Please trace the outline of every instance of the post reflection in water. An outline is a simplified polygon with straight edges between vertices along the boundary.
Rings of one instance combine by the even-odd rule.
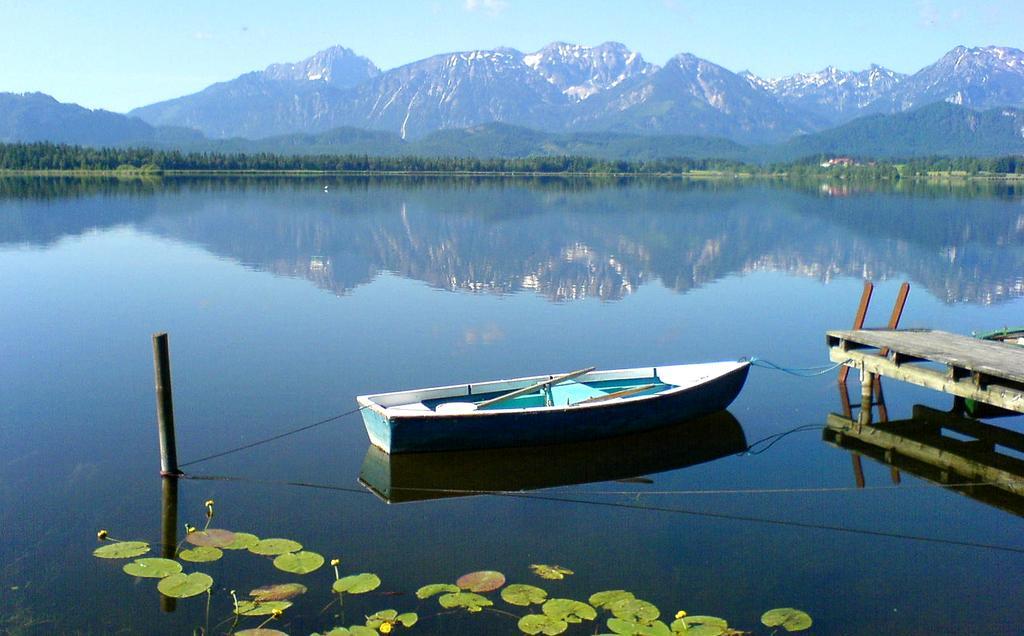
[[[178,522],[178,479],[174,477],[161,477],[162,496],[161,517],[161,558],[176,559]],[[163,612],[175,612],[177,599],[160,594],[160,607]]]
[[[738,420],[728,410],[640,434],[580,443],[506,449],[390,455],[373,446],[369,447],[359,474],[359,482],[389,504],[497,492],[521,491],[635,478],[703,463],[742,452],[747,448],[746,436]]]
[[[864,456],[890,467],[893,484],[901,484],[900,470],[1012,514],[1024,517],[1024,461],[1010,454],[1001,452],[998,447],[1024,454],[1024,434],[967,417],[963,413],[961,400],[957,400],[949,412],[918,404],[913,406],[912,417],[908,419],[889,421],[879,384],[875,405],[879,406],[879,422],[872,424],[861,424],[863,418],[852,418],[847,401],[844,401],[844,414],[829,414],[822,439],[831,446],[850,451],[853,462],[855,482],[859,489],[866,486],[860,457]]]

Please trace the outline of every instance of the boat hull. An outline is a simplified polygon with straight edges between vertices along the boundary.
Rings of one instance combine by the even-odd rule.
[[[559,444],[612,437],[650,430],[725,409],[736,397],[744,384],[749,368],[746,362],[731,363],[715,376],[695,385],[631,399],[618,399],[595,405],[483,411],[448,416],[433,412],[395,414],[393,409],[382,408],[373,401],[374,396],[359,397],[363,418],[371,444],[390,454]]]

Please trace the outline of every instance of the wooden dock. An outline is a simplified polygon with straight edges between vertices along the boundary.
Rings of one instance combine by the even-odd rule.
[[[1017,412],[1024,413],[1024,347],[933,330],[857,329],[853,330],[831,330],[825,335],[831,361],[861,370],[866,395],[870,396],[870,385],[875,376],[884,376]]]

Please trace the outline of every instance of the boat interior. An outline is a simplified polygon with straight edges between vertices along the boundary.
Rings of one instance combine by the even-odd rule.
[[[420,412],[438,412],[438,406],[454,404],[476,404],[481,411],[572,406],[599,399],[604,400],[620,395],[624,397],[643,397],[682,387],[692,386],[728,371],[743,363],[731,362],[712,363],[597,371],[591,371],[566,381],[558,381],[559,375],[539,376],[397,392],[366,396],[367,400],[384,408]],[[545,381],[554,381],[533,391],[489,405],[484,403],[499,397]]]

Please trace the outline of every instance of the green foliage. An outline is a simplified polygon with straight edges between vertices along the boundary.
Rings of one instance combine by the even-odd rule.
[[[622,590],[609,590],[592,594],[589,599],[589,603],[595,607],[603,607],[616,601],[634,599],[635,597],[633,593]]]
[[[112,559],[129,558],[140,556],[146,553],[150,550],[150,544],[139,541],[118,541],[99,547],[93,551],[93,555],[100,558]]]
[[[324,557],[317,553],[309,551],[301,551],[282,554],[276,557],[273,562],[274,566],[283,571],[298,574],[306,574],[314,571],[320,568],[324,562]]]
[[[813,621],[807,613],[794,608],[778,608],[765,612],[761,617],[761,622],[768,627],[776,627],[780,626],[789,632],[806,630],[811,627]]]
[[[162,578],[159,582],[157,588],[163,595],[175,598],[186,598],[198,595],[210,589],[213,583],[213,579],[204,573],[196,572],[190,574],[178,573]]]
[[[532,604],[539,604],[544,603],[547,598],[547,592],[541,588],[525,584],[512,584],[502,590],[501,595],[502,599],[510,604],[520,606],[528,606]]]
[[[381,580],[377,575],[370,573],[362,573],[360,574],[343,577],[335,581],[332,587],[333,591],[337,593],[360,594],[368,592],[378,588],[381,584]]]
[[[447,593],[439,597],[439,604],[446,609],[463,608],[470,612],[479,612],[485,607],[493,605],[493,601],[479,594],[468,592]]]
[[[424,599],[443,592],[452,593],[457,593],[461,590],[457,586],[450,584],[445,584],[430,584],[423,586],[417,590],[416,595],[418,599]]]
[[[148,578],[163,578],[181,572],[182,568],[181,564],[174,560],[163,558],[144,558],[140,559],[136,559],[122,567],[124,572],[135,577]]]
[[[249,552],[265,556],[275,556],[291,552],[297,552],[301,550],[303,546],[299,543],[293,540],[277,538],[259,540],[256,544],[248,548]]]
[[[407,628],[412,627],[418,620],[418,615],[413,612],[399,614],[396,610],[390,609],[381,610],[367,617],[366,626],[370,628],[377,629],[386,624],[390,627],[399,624]]]
[[[230,544],[219,546],[223,549],[232,550],[246,550],[257,544],[260,540],[256,535],[243,532],[234,532],[235,538]]]
[[[251,601],[246,600],[238,602],[235,608],[235,613],[244,616],[265,616],[274,614],[277,611],[283,611],[292,606],[293,603],[289,601]]]
[[[307,587],[298,583],[286,583],[259,587],[250,591],[249,595],[260,602],[285,600],[303,594],[307,592]]]
[[[218,560],[223,557],[223,552],[219,548],[204,546],[200,546],[195,548],[183,550],[178,554],[179,558],[191,562],[209,562]]]
[[[567,575],[571,575],[575,573],[571,570],[558,565],[532,564],[530,567],[534,572],[536,574],[542,578],[553,580],[558,580],[562,579]]]
[[[532,635],[543,634],[549,636],[553,636],[563,633],[568,627],[568,622],[542,614],[527,614],[518,621],[518,627],[523,633]]]
[[[591,606],[582,602],[570,599],[551,599],[544,603],[542,610],[545,615],[571,623],[579,623],[583,620],[594,620],[596,617],[596,610]]]

